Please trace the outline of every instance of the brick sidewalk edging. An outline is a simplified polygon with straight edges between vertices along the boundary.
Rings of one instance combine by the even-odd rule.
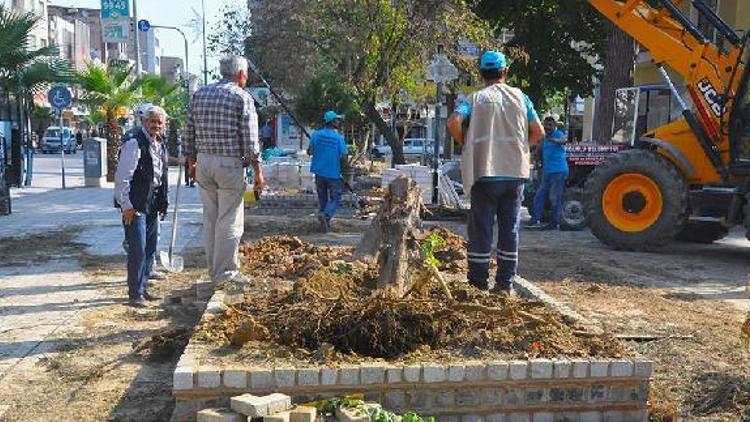
[[[334,367],[303,365],[297,366],[242,367],[235,363],[230,366],[202,366],[196,358],[202,347],[190,341],[174,372],[173,389],[176,405],[172,421],[193,421],[197,411],[207,407],[226,406],[230,397],[244,393],[262,395],[277,392],[290,395],[296,403],[363,392],[366,400],[382,403],[385,408],[398,412],[413,411],[430,416],[436,416],[438,421],[592,421],[646,421],[649,382],[653,369],[652,362],[641,359],[573,359],[553,360],[545,359],[501,361],[471,361],[448,363],[427,362],[399,365],[384,363],[371,363]],[[224,309],[224,293],[218,290],[209,301],[203,319],[208,319]]]

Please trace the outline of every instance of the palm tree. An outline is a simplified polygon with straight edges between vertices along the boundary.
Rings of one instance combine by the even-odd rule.
[[[188,93],[184,86],[180,83],[170,83],[165,76],[159,75],[147,75],[142,78],[142,91],[145,100],[164,108],[169,116],[168,139],[168,148],[171,156],[177,156],[178,132],[183,125],[186,119],[186,112],[189,101]]]
[[[138,91],[140,83],[133,78],[132,67],[126,67],[111,66],[107,68],[88,62],[83,70],[76,72],[76,80],[83,92],[79,100],[93,112],[101,112],[104,116],[104,136],[107,140],[107,159],[108,163],[107,180],[113,181],[117,163],[118,152],[121,145],[122,135],[122,126],[119,118],[125,115],[128,109],[136,104],[142,99]]]
[[[44,90],[50,82],[65,82],[70,81],[72,75],[69,65],[65,61],[58,58],[56,48],[46,47],[35,49],[29,49],[30,33],[39,22],[40,17],[32,13],[15,13],[0,5],[0,99],[5,99],[6,103],[0,107],[14,107],[19,115],[18,122],[22,135],[28,142],[31,131],[31,120],[33,101],[33,94]],[[16,183],[21,183],[21,178],[17,178]],[[5,182],[0,179],[0,185]],[[21,173],[17,172],[16,177]]]

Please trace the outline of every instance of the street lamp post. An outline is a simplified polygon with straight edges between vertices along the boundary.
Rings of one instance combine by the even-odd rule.
[[[433,162],[433,192],[432,199],[433,205],[438,205],[439,199],[439,167],[440,145],[441,114],[443,106],[443,89],[444,83],[454,80],[459,76],[458,70],[443,53],[443,45],[438,45],[437,53],[427,69],[427,80],[433,80],[436,84],[436,99],[435,112]]]
[[[205,4],[205,0],[201,0],[202,10],[202,27],[203,49],[203,61],[204,67],[203,71],[204,75],[204,86],[208,86],[208,77],[207,58],[207,54],[206,31],[206,19]]]
[[[180,28],[172,26],[152,25],[151,24],[150,28],[161,29],[168,29],[177,31],[182,37],[184,42],[184,48],[185,62],[183,68],[183,79],[187,81],[188,79],[188,66],[189,60],[188,41],[186,36],[184,32]]]
[[[141,59],[140,55],[139,32],[137,28],[138,21],[137,10],[137,0],[133,0],[133,19],[134,47],[135,59],[136,75],[136,79],[140,79],[141,68],[140,63]]]

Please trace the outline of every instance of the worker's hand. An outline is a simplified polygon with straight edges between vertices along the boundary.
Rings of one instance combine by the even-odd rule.
[[[122,215],[123,221],[125,225],[130,225],[134,219],[137,213],[137,212],[134,208],[130,208],[122,211]]]
[[[262,192],[265,186],[265,181],[262,169],[260,167],[254,171],[254,181],[253,183],[254,187],[254,191],[259,193]]]

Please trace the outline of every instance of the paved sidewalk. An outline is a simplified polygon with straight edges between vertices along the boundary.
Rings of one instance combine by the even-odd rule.
[[[83,188],[82,153],[66,157],[66,184],[69,189],[61,190],[60,163],[59,155],[35,156],[35,172],[32,188],[12,189],[13,203],[13,213],[8,216],[0,216],[0,239],[4,237],[15,237],[46,232],[72,226],[81,226],[81,234],[78,240],[88,245],[90,253],[98,255],[118,255],[123,253],[121,245],[123,234],[118,210],[113,207],[113,184],[100,188]],[[200,246],[200,228],[202,216],[202,207],[198,188],[186,188],[182,185],[181,190],[177,250],[181,250],[185,245]],[[172,207],[168,217],[161,225],[162,233],[159,246],[160,250],[168,248],[171,233]],[[170,204],[174,205],[178,168],[173,166],[170,170]]]
[[[73,257],[52,258],[49,262],[20,265],[5,262],[0,256],[0,389],[4,378],[11,370],[22,371],[56,346],[61,341],[63,333],[79,325],[81,312],[92,308],[111,305],[116,302],[105,297],[104,289],[126,285],[124,279],[114,279],[103,282],[94,282],[84,274],[80,263]],[[0,242],[15,242],[20,237],[71,228],[78,230],[76,241],[86,244],[88,253],[100,256],[121,256],[124,269],[125,258],[122,246],[123,234],[119,210],[113,208],[113,185],[100,188],[84,188],[81,153],[66,158],[67,182],[68,189],[60,189],[59,155],[36,156],[33,188],[13,189],[13,214],[0,217]],[[186,246],[199,247],[202,212],[198,188],[186,188],[182,185],[177,249],[178,253]],[[159,249],[166,250],[169,244],[172,213],[163,223]],[[177,168],[170,168],[170,203],[174,205]]]

